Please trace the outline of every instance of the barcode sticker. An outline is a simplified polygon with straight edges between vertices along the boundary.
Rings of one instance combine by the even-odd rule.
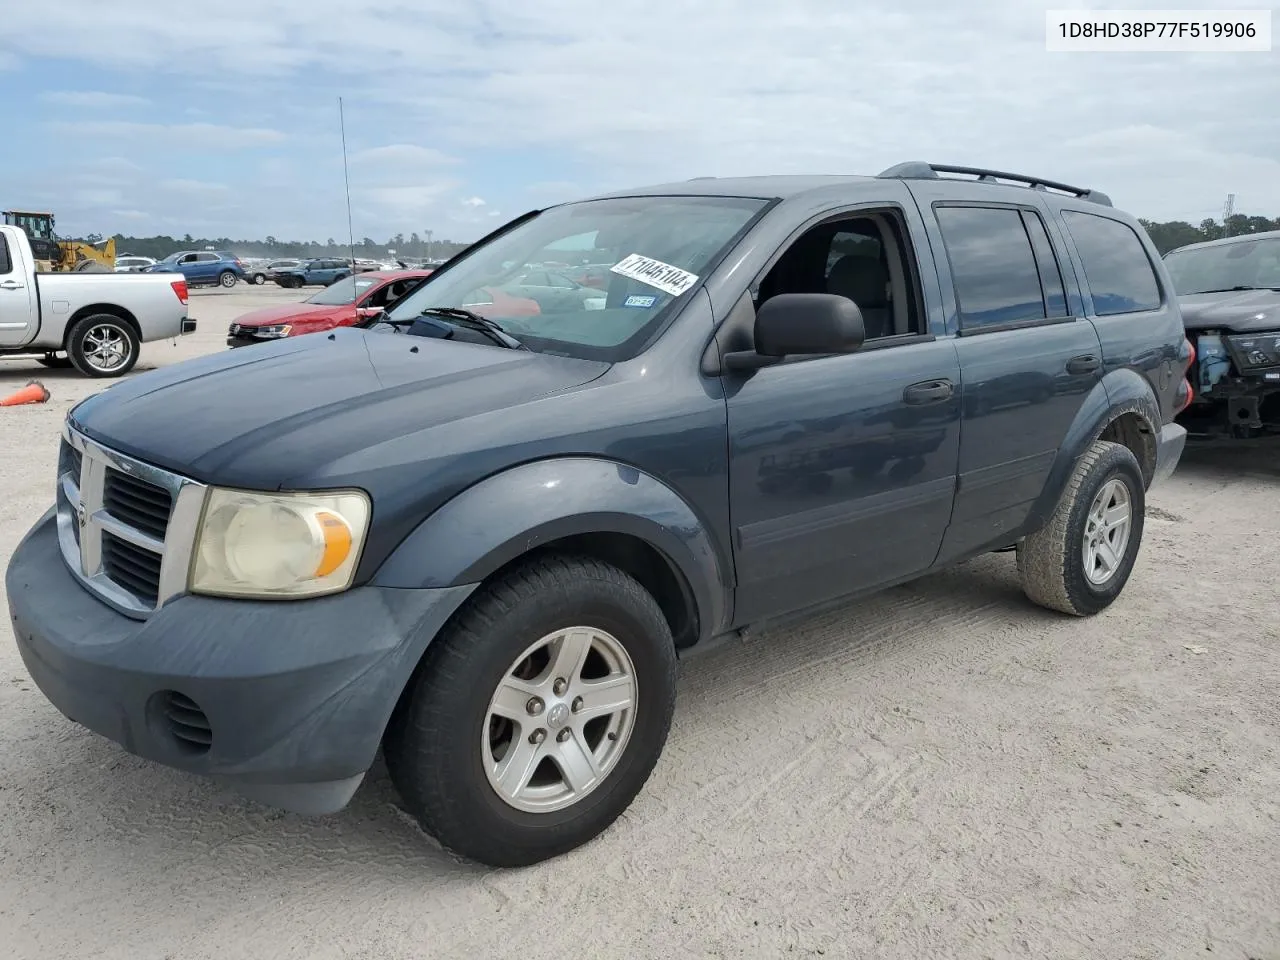
[[[696,284],[699,278],[695,275],[679,268],[639,254],[632,254],[610,268],[611,272],[639,281],[674,296],[679,296]]]

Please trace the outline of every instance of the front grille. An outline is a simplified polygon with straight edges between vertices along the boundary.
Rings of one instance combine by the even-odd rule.
[[[175,691],[171,691],[163,696],[161,707],[170,732],[178,742],[179,746],[192,753],[206,753],[212,745],[212,732],[211,725],[206,715],[193,699]]]
[[[144,618],[169,599],[183,592],[206,487],[199,483],[103,447],[66,425],[59,455],[56,506],[59,543],[66,563],[84,586],[129,616]]]
[[[103,493],[103,506],[112,517],[160,540],[164,539],[174,499],[169,491],[108,467],[106,471]]]
[[[161,555],[136,545],[104,531],[101,544],[103,573],[126,589],[139,600],[151,607],[157,605],[161,570]]]

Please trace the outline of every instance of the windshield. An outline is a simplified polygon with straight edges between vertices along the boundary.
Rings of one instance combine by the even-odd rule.
[[[492,320],[535,351],[616,362],[639,353],[670,315],[670,306],[692,288],[768,202],[762,199],[656,196],[588,201],[554,207],[485,244],[470,249],[448,268],[433,275],[389,313],[389,320],[406,321],[432,308],[463,308]],[[597,286],[586,286],[570,278],[569,265],[603,264],[609,268]]]
[[[1165,257],[1165,263],[1177,293],[1184,296],[1203,292],[1227,290],[1239,287],[1280,289],[1280,237],[1276,237],[1231,243],[1172,252]]]
[[[376,280],[365,277],[350,276],[325,288],[304,301],[311,304],[328,305],[344,305],[353,303],[371,287],[375,285]]]

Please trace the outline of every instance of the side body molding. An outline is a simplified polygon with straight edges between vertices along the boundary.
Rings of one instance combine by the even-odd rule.
[[[419,524],[382,565],[372,581],[380,587],[439,588],[475,583],[532,549],[574,535],[612,533],[636,537],[658,551],[682,580],[696,611],[699,640],[721,632],[728,623],[733,583],[731,562],[717,553],[711,533],[686,501],[660,480],[631,466],[599,458],[573,457],[530,462],[491,476],[460,493]]]
[[[1056,506],[1079,459],[1112,422],[1128,413],[1135,413],[1144,420],[1154,455],[1154,438],[1158,434],[1162,420],[1157,400],[1149,383],[1133,369],[1123,368],[1111,372],[1092,388],[1063,441],[1048,475],[1044,489],[1029,515],[1027,529],[1035,529],[1045,522]]]

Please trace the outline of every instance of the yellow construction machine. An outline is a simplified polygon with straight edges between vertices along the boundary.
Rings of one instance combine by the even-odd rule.
[[[26,233],[37,263],[37,269],[44,272],[97,271],[114,271],[116,247],[114,236],[98,244],[81,241],[59,239],[54,232],[54,215],[47,212],[3,211],[4,225],[20,227]]]

